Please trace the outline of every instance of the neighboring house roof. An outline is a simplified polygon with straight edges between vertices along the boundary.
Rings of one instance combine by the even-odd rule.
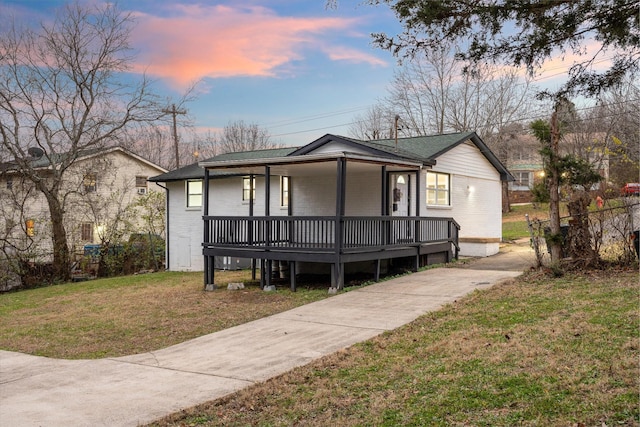
[[[46,153],[39,157],[35,157],[31,159],[31,167],[35,169],[46,169],[66,158],[73,157],[76,161],[81,160],[85,160],[101,156],[115,152],[121,152],[141,162],[162,172],[166,172],[166,169],[120,146],[112,146],[114,147],[97,148],[79,151],[74,153],[70,152],[64,153],[51,153],[47,155]],[[0,171],[19,171],[19,165],[14,161],[0,164]]]

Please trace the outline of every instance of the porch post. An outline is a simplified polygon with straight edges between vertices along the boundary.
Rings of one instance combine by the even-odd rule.
[[[249,216],[250,218],[254,216],[253,189],[253,183],[255,178],[253,174],[249,174]],[[250,244],[253,244],[253,223],[250,219],[248,229],[248,239]],[[252,276],[252,280],[255,280],[256,276],[256,260],[252,258],[251,262]],[[261,265],[261,275],[263,277],[262,263]],[[261,284],[262,286],[263,281],[261,276]]]
[[[269,166],[265,166],[265,216],[269,217],[270,213],[270,168]]]
[[[420,169],[416,170],[415,209],[415,216],[414,235],[415,241],[418,245],[418,253],[416,261],[416,272],[420,266],[420,254],[419,256],[420,248],[420,244],[422,241],[420,223],[421,225],[420,202],[420,195],[421,191],[420,184]]]
[[[386,165],[381,166],[381,210],[380,212],[382,217],[388,216],[389,190],[389,184]],[[384,246],[387,233],[387,224],[385,221],[381,221],[379,227],[380,239],[379,244]],[[375,262],[374,282],[378,282],[380,278],[381,259],[379,257]]]
[[[383,165],[381,169],[381,187],[382,191],[381,198],[381,216],[387,215],[388,211],[388,187],[387,170],[386,165]]]
[[[265,179],[265,204],[264,208],[265,216],[265,251],[267,251],[271,243],[271,224],[269,216],[270,216],[270,167],[266,164],[264,173]],[[266,261],[265,289],[271,289],[271,284],[273,272],[273,264],[274,260],[268,259]]]
[[[420,180],[421,172],[419,168],[416,172],[416,189],[415,193],[416,193],[415,197],[416,201],[416,206],[415,208],[416,216],[419,217],[421,216],[421,207],[420,203],[421,203],[420,197],[421,191],[420,184]]]
[[[414,246],[416,251],[416,254],[414,258],[414,272],[418,272],[420,265],[420,242],[418,238],[419,219],[416,211],[417,205],[417,202],[413,212],[411,210],[411,200],[413,196],[411,190],[411,174],[407,174],[408,181],[407,184],[407,194],[408,206],[407,213],[409,217],[414,216],[413,225],[413,230],[412,230]],[[407,230],[409,235],[411,234],[410,225],[408,221],[407,226]],[[417,182],[416,184],[416,194],[417,192]]]
[[[214,256],[204,255],[204,286],[205,290],[211,290],[215,289]],[[204,170],[204,181],[203,190],[204,194],[203,201],[203,216],[206,217],[209,215],[209,184],[210,176],[209,171],[206,167]],[[210,232],[209,228],[210,222],[203,218],[203,243],[209,243],[211,240]]]
[[[343,289],[344,285],[344,265],[342,262],[341,257],[343,246],[343,219],[345,212],[346,180],[346,159],[341,157],[337,159],[336,208],[335,231],[335,260],[332,271],[332,285],[339,289]]]

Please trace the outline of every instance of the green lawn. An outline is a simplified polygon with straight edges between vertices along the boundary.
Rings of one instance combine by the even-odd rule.
[[[250,281],[250,271],[216,271],[216,281],[222,288],[212,292],[203,292],[203,273],[185,273],[167,272],[111,278],[52,286],[0,295],[0,349],[23,352],[36,355],[67,359],[114,357],[156,350],[200,336],[293,308],[314,301],[328,297],[327,286],[310,287],[300,286],[298,292],[291,292],[286,282],[274,292],[263,292],[256,283]],[[225,289],[228,282],[246,282],[248,287],[239,291],[229,291]]]
[[[527,237],[530,237],[528,226],[526,220],[524,221],[519,221],[503,222],[502,229],[502,238],[504,242],[512,241]]]
[[[537,219],[543,220],[548,219],[548,205],[539,205],[528,204],[524,205],[518,205],[512,206],[512,210],[508,214],[503,214],[502,221],[502,239],[506,242],[529,237],[530,235],[525,215],[529,214],[529,218],[532,222]]]
[[[200,405],[158,422],[156,426],[489,426],[637,426],[640,422],[638,393],[640,350],[639,322],[640,318],[638,268],[551,279],[543,275],[535,274],[473,294],[400,328],[219,400]]]

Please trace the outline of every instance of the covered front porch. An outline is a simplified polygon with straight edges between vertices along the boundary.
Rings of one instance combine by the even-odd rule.
[[[367,261],[375,261],[374,281],[379,279],[381,260],[395,258],[413,258],[414,270],[428,263],[428,255],[443,254],[447,263],[458,256],[458,237],[459,225],[451,218],[392,217],[388,216],[369,217],[222,217],[205,216],[205,237],[202,249],[207,263],[205,267],[206,283],[214,284],[215,270],[212,265],[214,256],[228,256],[261,260],[261,271],[271,272],[273,261],[288,261],[291,290],[296,289],[296,262],[328,263],[332,265],[331,285],[341,289],[344,284],[344,263]],[[271,274],[261,274],[261,284],[270,286]]]
[[[360,262],[373,262],[373,280],[379,280],[382,261],[399,258],[410,258],[414,270],[430,262],[430,256],[446,262],[458,257],[459,224],[452,218],[420,216],[421,173],[430,163],[399,157],[391,158],[359,153],[335,151],[326,153],[260,159],[205,162],[201,164],[205,169],[203,214],[204,226],[203,245],[205,286],[215,286],[214,256],[247,258],[260,261],[260,272],[272,272],[272,262],[281,261],[288,265],[291,289],[295,291],[297,265],[309,263],[330,264],[331,286],[340,289],[344,286],[345,264]],[[256,213],[255,192],[248,191],[247,215],[210,215],[210,209],[214,204],[214,187],[230,176],[247,177],[249,183],[259,176],[263,185],[259,195],[262,214]],[[287,177],[289,202],[276,210],[271,192],[278,177]],[[261,285],[271,286],[271,274],[261,274]],[[403,186],[399,192],[397,182]]]

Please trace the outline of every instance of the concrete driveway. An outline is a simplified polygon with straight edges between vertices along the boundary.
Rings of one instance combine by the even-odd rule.
[[[147,423],[178,410],[221,397],[382,333],[394,329],[460,298],[476,289],[485,289],[503,280],[518,276],[534,262],[533,251],[525,244],[505,246],[498,255],[469,262],[458,268],[437,268],[397,278],[350,292],[344,293],[282,313],[195,339],[158,351],[124,357],[95,360],[62,360],[31,356],[14,352],[0,351],[0,426],[134,426]]]

